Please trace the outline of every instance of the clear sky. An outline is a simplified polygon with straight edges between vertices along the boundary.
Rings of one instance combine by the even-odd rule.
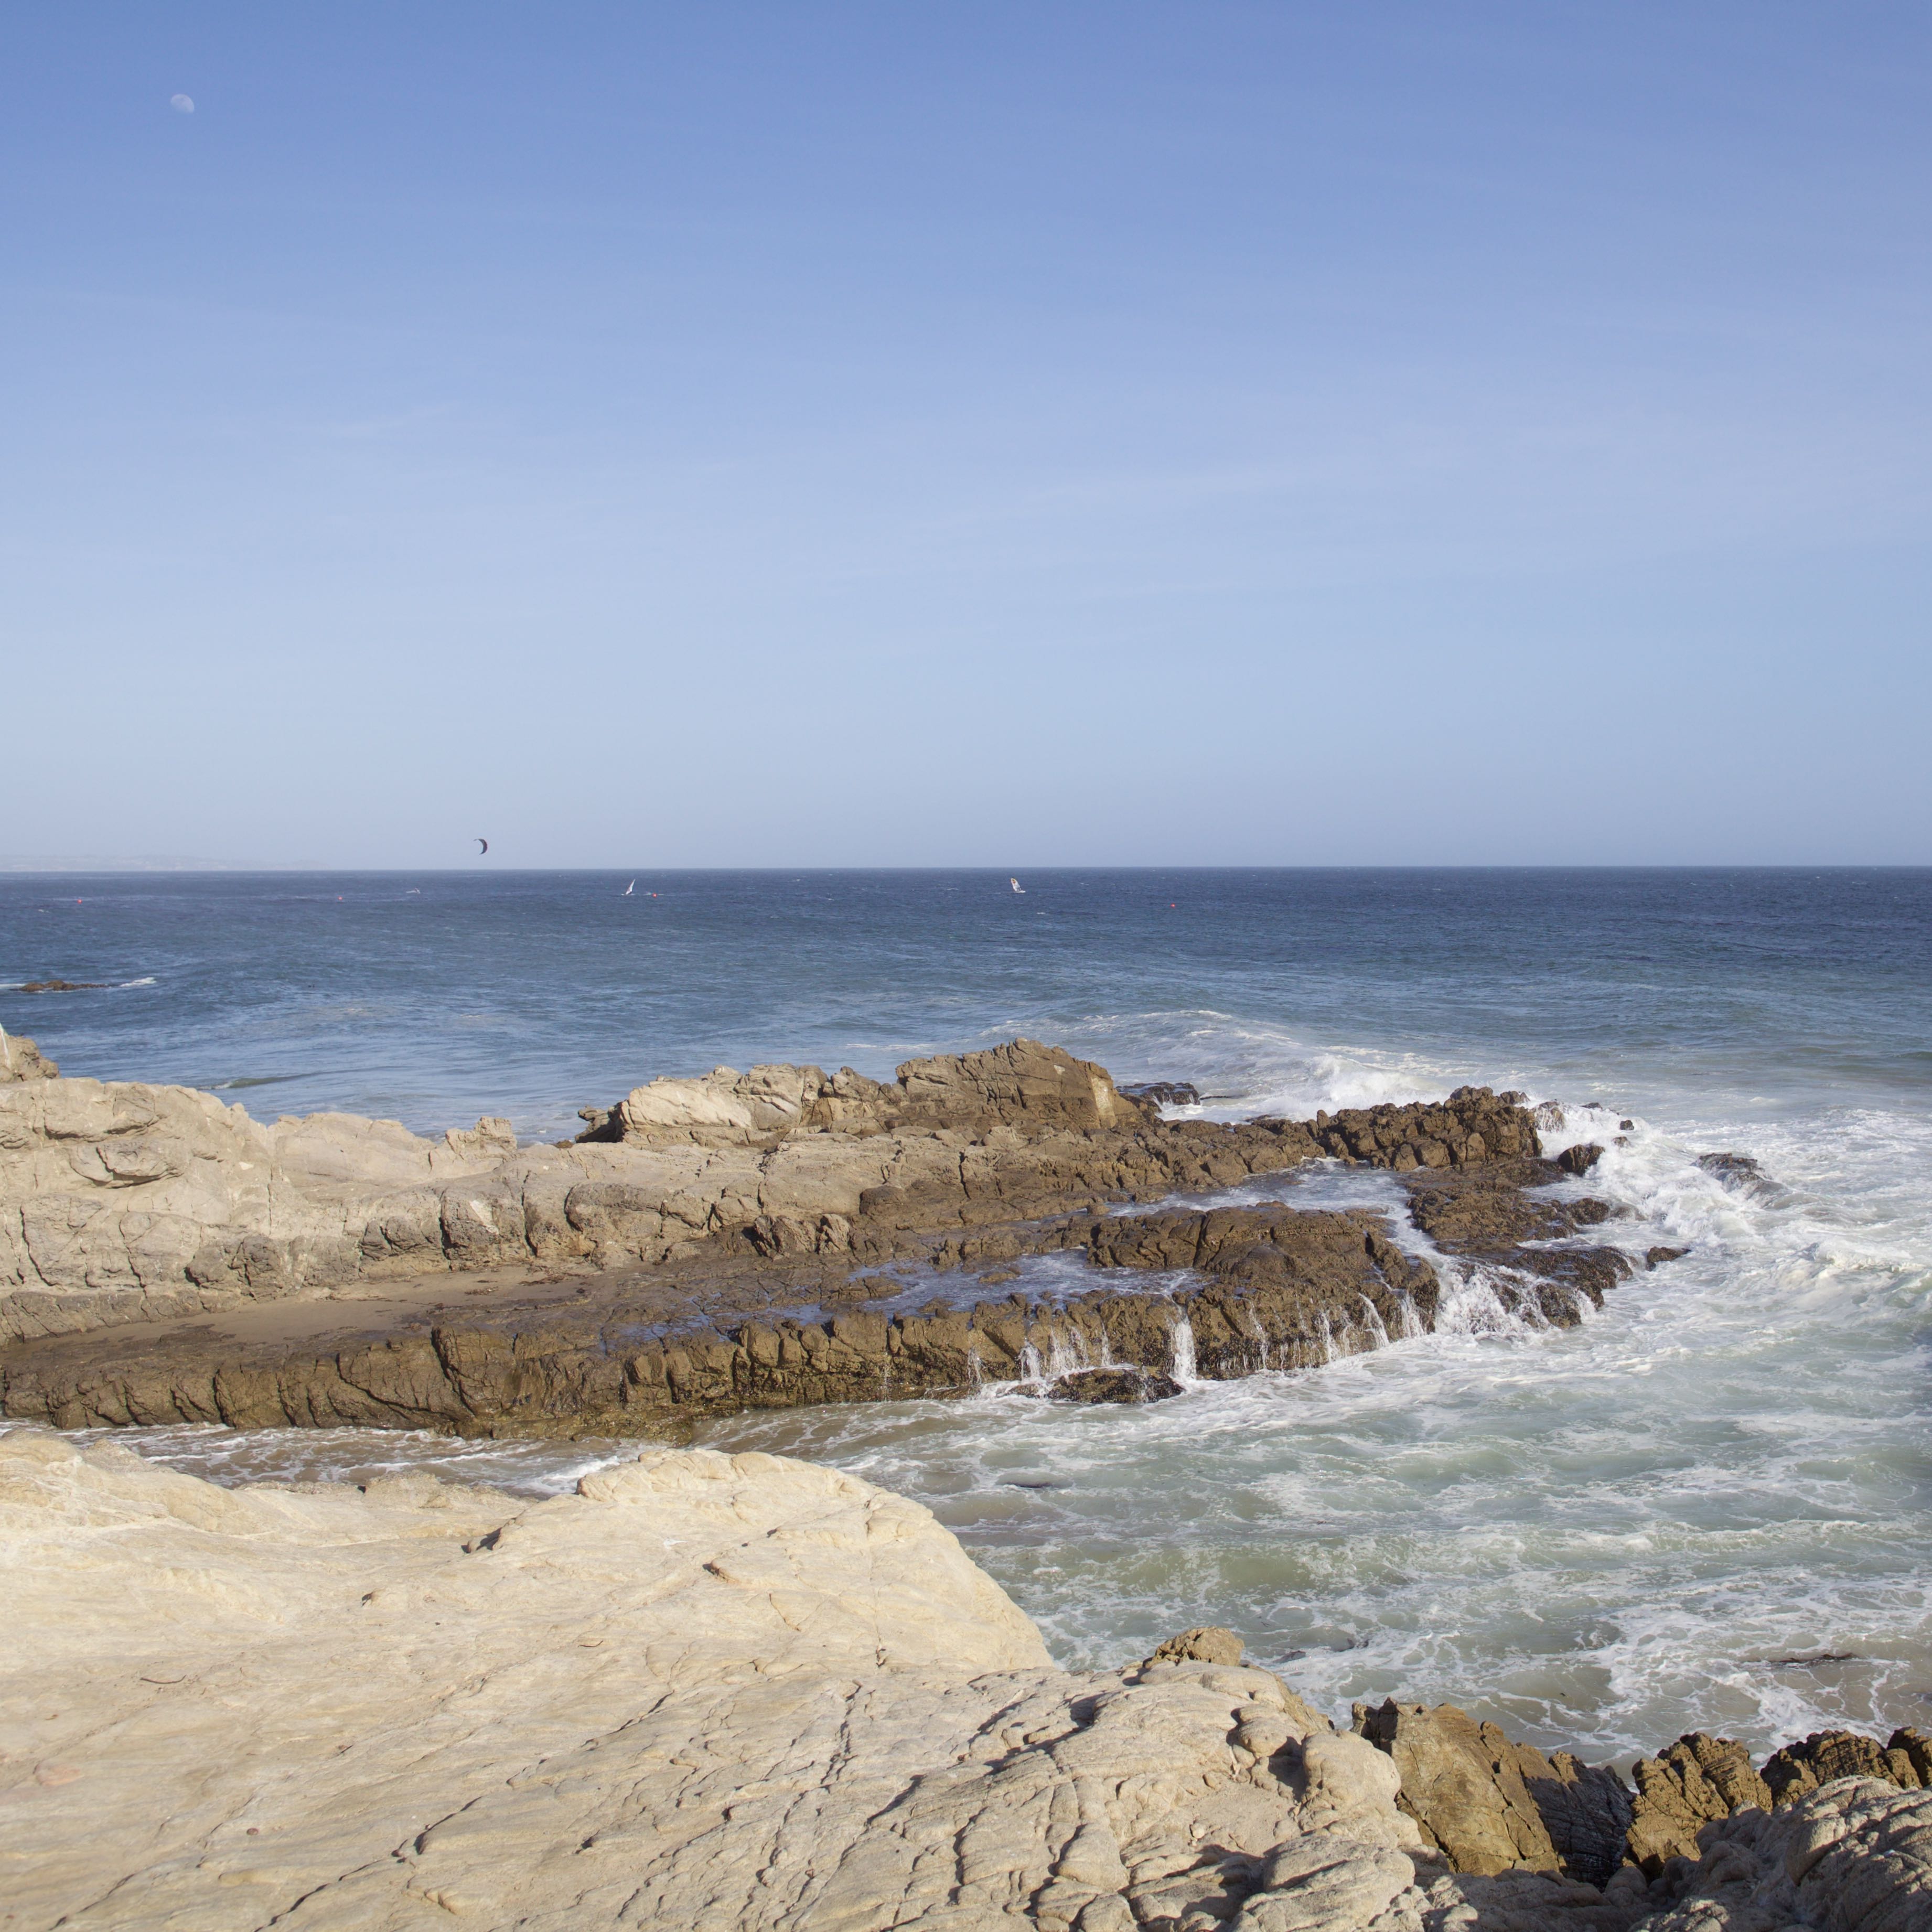
[[[462,863],[482,834],[502,865],[1932,861],[1932,12],[1920,4],[1521,4],[939,0],[931,4],[16,4],[1,13],[0,854],[193,854],[236,862]]]

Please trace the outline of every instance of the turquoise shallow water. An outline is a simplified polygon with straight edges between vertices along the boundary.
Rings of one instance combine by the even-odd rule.
[[[1636,1124],[1592,1180],[1632,1211],[1618,1238],[1690,1244],[1689,1258],[1628,1283],[1581,1330],[1532,1332],[1485,1322],[1300,1375],[1194,1386],[1174,1402],[1136,1412],[1074,1411],[997,1391],[968,1402],[886,1405],[719,1424],[709,1439],[830,1460],[931,1503],[1073,1661],[1114,1662],[1190,1622],[1224,1622],[1330,1708],[1360,1696],[1451,1696],[1531,1737],[1610,1755],[1655,1745],[1695,1724],[1764,1744],[1825,1722],[1932,1722],[1932,1457],[1926,1449],[1932,1240],[1932,874],[1881,872],[1044,873],[1022,880],[980,874],[658,875],[556,874],[0,880],[0,1024],[33,1034],[71,1071],[209,1084],[263,1112],[348,1106],[432,1128],[500,1111],[547,1138],[651,1074],[788,1057],[883,1072],[907,1055],[1030,1033],[1102,1059],[1123,1077],[1193,1078],[1221,1116],[1424,1095],[1474,1078],[1566,1102],[1572,1134],[1601,1137],[1595,1101]],[[616,1446],[459,1445],[409,1438],[155,1432],[142,1447],[230,1478],[426,1459],[538,1491]],[[1754,1154],[1778,1186],[1765,1198],[1729,1190],[1694,1160],[1720,1148]],[[52,975],[107,982],[85,994],[9,994],[4,982]]]

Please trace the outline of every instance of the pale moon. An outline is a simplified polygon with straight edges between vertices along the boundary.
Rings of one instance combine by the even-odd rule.
[[[176,93],[170,98],[170,104],[176,111],[185,114],[192,114],[195,110],[195,104],[192,98],[185,94]]]

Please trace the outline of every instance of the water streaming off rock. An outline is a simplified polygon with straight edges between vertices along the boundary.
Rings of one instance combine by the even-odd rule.
[[[82,1073],[272,1084],[276,1107],[344,1106],[434,1127],[500,1110],[550,1136],[650,1073],[800,1056],[878,1074],[916,1051],[974,1046],[1018,1032],[1064,1042],[1131,1078],[1193,1078],[1218,1116],[1421,1096],[1474,1079],[1568,1102],[1567,1135],[1606,1147],[1589,1188],[1630,1210],[1609,1230],[1621,1244],[1689,1247],[1686,1258],[1623,1284],[1576,1330],[1511,1316],[1480,1266],[1442,1262],[1444,1312],[1433,1336],[1338,1328],[1325,1367],[1222,1383],[1198,1379],[1184,1324],[1172,1336],[1178,1398],[1138,1408],[1088,1409],[993,1388],[958,1402],[893,1402],[718,1423],[705,1441],[823,1458],[927,1501],[1074,1661],[1118,1662],[1187,1623],[1224,1622],[1331,1711],[1357,1696],[1451,1697],[1537,1741],[1607,1756],[1703,1726],[1763,1745],[1832,1721],[1877,1728],[1932,1721],[1932,1496],[1926,1286],[1932,1257],[1932,887],[1927,874],[1036,874],[1024,901],[969,874],[651,878],[650,926],[618,904],[618,880],[90,882],[82,918],[57,925],[51,885],[0,880],[0,980],[106,980],[103,995],[0,995],[0,1019]],[[349,1430],[260,1436],[171,1430],[122,1439],[222,1480],[367,1475],[401,1462],[549,1494],[626,1444],[463,1444]],[[1316,1206],[1396,1207],[1388,1177],[1328,1168],[1292,1197]],[[1749,1189],[1698,1155],[1748,1154],[1775,1186]],[[1066,1287],[1076,1262],[1048,1257],[1020,1285]]]

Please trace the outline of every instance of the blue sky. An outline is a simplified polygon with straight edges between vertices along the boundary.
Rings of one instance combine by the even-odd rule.
[[[193,854],[236,862],[460,863],[481,832],[505,865],[1932,861],[1928,544],[1932,532],[1932,13],[1909,5],[1619,4],[220,5],[190,4],[8,10],[0,155],[0,578],[8,778],[0,854]]]

